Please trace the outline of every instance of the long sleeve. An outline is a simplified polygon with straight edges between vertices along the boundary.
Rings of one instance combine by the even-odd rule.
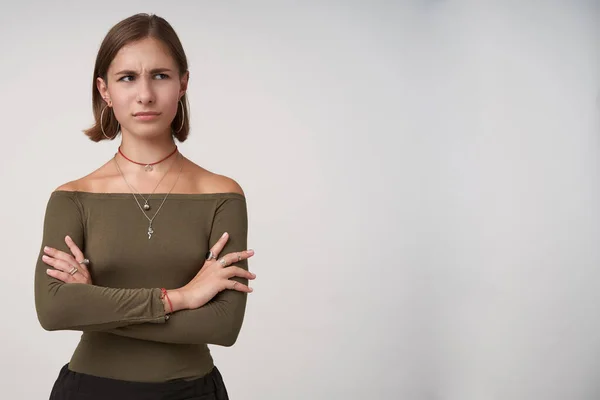
[[[127,337],[167,343],[210,344],[229,346],[234,344],[240,332],[244,317],[247,298],[247,293],[232,290],[224,290],[218,294],[209,302],[200,308],[191,310],[183,310],[173,313],[166,325],[149,324],[131,325],[108,330],[108,332]],[[224,232],[229,232],[229,238],[219,257],[230,253],[246,250],[248,227],[247,209],[245,197],[224,197],[217,206],[214,217],[210,237],[209,249],[215,244]],[[243,260],[233,264],[248,271],[248,260]],[[232,279],[247,285],[249,280],[236,277]]]
[[[84,330],[89,331],[102,330],[149,322],[155,325],[165,324],[165,315],[159,288],[142,288],[138,289],[112,288],[76,283],[65,283],[46,274],[46,270],[51,267],[42,261],[43,247],[48,246],[70,253],[64,239],[68,234],[80,248],[84,250],[84,222],[81,209],[76,197],[76,192],[57,191],[52,193],[48,202],[44,219],[43,238],[35,269],[34,283],[35,303],[38,319],[42,327],[47,330]]]

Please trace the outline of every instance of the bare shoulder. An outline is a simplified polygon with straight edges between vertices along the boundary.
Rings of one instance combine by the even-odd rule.
[[[214,174],[212,178],[212,184],[214,193],[237,193],[241,195],[246,196],[238,182],[231,178],[223,175]]]
[[[97,171],[80,178],[63,184],[54,190],[56,191],[90,191],[90,179],[93,179]]]
[[[56,188],[55,191],[78,191],[79,189],[78,181],[71,181],[66,183],[65,183]]]
[[[236,193],[245,196],[243,189],[237,181],[230,177],[207,170],[188,160],[191,174],[190,178],[195,184],[197,193]]]
[[[75,191],[92,192],[100,190],[101,192],[101,184],[106,180],[107,176],[107,168],[108,162],[90,173],[80,178],[63,184],[54,190],[57,191]]]

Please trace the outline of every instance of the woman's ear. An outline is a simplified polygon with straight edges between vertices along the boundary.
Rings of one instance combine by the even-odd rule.
[[[102,78],[98,77],[96,80],[96,86],[101,96],[110,107],[112,104],[106,83]]]
[[[186,92],[188,87],[189,77],[189,70],[183,74],[183,75],[180,80],[180,100]]]

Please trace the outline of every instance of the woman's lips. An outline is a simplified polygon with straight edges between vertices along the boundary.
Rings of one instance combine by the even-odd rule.
[[[161,114],[157,113],[138,113],[133,116],[138,120],[145,121],[152,120],[156,118]]]

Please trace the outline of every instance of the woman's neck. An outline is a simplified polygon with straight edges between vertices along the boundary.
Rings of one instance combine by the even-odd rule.
[[[148,164],[152,164],[164,159],[165,160],[153,166],[153,172],[159,172],[167,168],[176,154],[173,153],[177,147],[171,135],[163,139],[145,140],[139,140],[125,136],[123,136],[121,145],[119,147],[119,151],[116,156],[121,166],[124,170],[136,170],[143,169],[144,166],[135,163]]]

